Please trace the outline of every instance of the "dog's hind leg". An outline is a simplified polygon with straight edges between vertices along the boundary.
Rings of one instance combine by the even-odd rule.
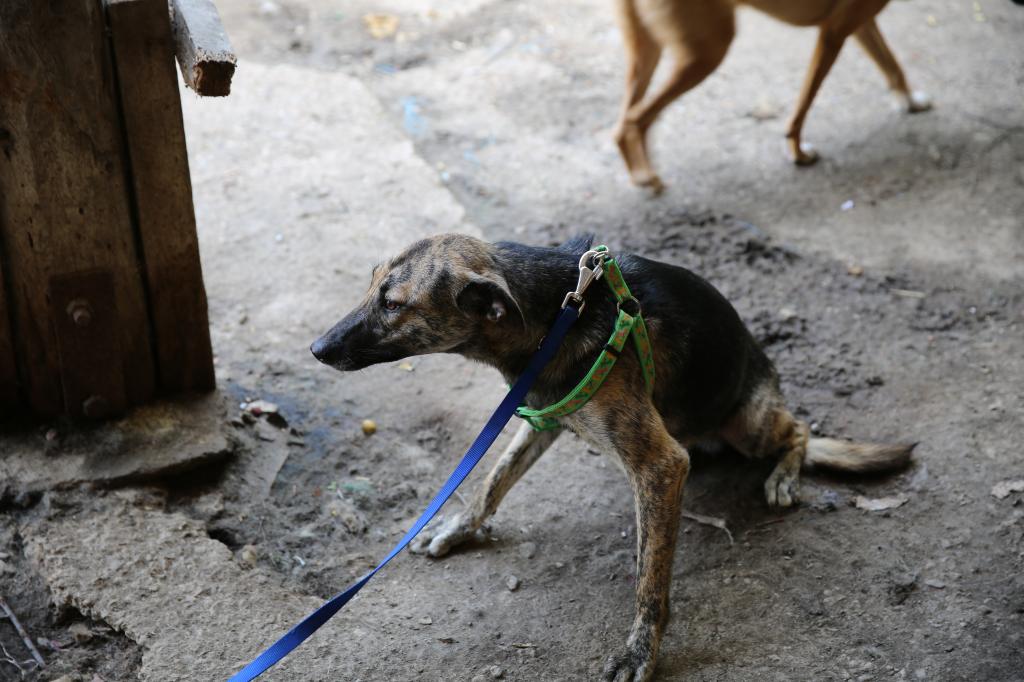
[[[885,41],[877,25],[876,21],[872,18],[862,25],[853,35],[868,55],[876,64],[886,77],[889,87],[905,101],[906,110],[910,113],[917,113],[931,109],[930,99],[924,93],[911,91],[901,68],[898,62]]]
[[[638,16],[634,0],[617,0],[616,6],[618,21],[626,52],[626,80],[622,108],[614,137],[627,168],[631,170],[640,159],[646,158],[645,141],[637,135],[637,131],[626,127],[627,115],[631,108],[640,102],[646,93],[662,52],[661,47],[643,24]]]
[[[487,518],[494,514],[505,495],[557,438],[562,430],[537,431],[524,422],[514,436],[512,441],[502,454],[482,485],[477,489],[469,506],[450,517],[429,526],[412,542],[411,551],[415,553],[426,553],[434,557],[444,556],[454,547],[474,537]]]
[[[675,62],[667,79],[653,95],[644,101],[637,101],[624,112],[617,134],[617,140],[633,182],[638,185],[648,187],[657,192],[664,186],[652,167],[647,152],[646,137],[649,129],[660,114],[670,103],[705,79],[722,61],[734,36],[735,30],[734,8],[729,4],[720,2],[694,4],[671,2],[664,0],[637,0],[633,8],[633,19],[642,23],[654,41],[672,53]]]
[[[801,140],[802,126],[816,94],[832,66],[844,43],[848,33],[823,26],[820,30],[814,54],[799,98],[797,107],[790,120],[786,136],[791,160],[798,165],[811,165],[817,161],[819,155],[808,145],[804,145]]]
[[[777,465],[766,481],[764,488],[768,504],[773,507],[789,507],[796,503],[799,497],[799,474],[806,456],[809,437],[809,430],[806,424],[794,418],[785,406],[774,379],[767,379],[760,387],[754,390],[750,398],[727,423],[721,434],[726,441],[742,453],[753,458],[775,458]]]

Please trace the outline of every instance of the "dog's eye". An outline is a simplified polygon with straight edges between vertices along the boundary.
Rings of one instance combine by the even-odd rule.
[[[392,299],[385,299],[384,303],[386,310],[391,311],[395,311],[399,309],[402,305],[402,304]]]

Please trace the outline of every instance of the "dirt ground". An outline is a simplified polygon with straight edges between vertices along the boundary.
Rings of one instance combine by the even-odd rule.
[[[498,373],[452,356],[423,357],[342,376],[316,364],[306,347],[361,297],[372,265],[422,235],[448,230],[547,245],[587,230],[612,247],[683,265],[705,276],[729,297],[778,365],[791,407],[823,435],[920,442],[911,470],[876,480],[807,476],[800,508],[780,514],[766,508],[760,486],[767,472],[726,451],[698,451],[684,502],[689,511],[724,518],[732,534],[685,520],[676,560],[671,623],[660,653],[657,680],[1024,680],[1024,492],[994,495],[994,485],[1024,478],[1024,51],[1024,9],[1006,0],[895,0],[879,21],[913,85],[934,97],[935,110],[911,117],[892,109],[876,69],[853,44],[846,47],[811,111],[805,134],[824,155],[815,168],[795,169],[783,157],[782,131],[812,49],[814,34],[742,11],[738,38],[721,69],[665,112],[651,144],[668,192],[654,199],[629,186],[610,137],[621,89],[622,54],[609,2],[467,0],[449,5],[414,0],[217,1],[240,62],[232,97],[217,102],[182,94],[218,372],[219,395],[196,408],[215,416],[230,444],[230,456],[182,473],[119,486],[63,485],[56,489],[0,480],[0,592],[37,640],[49,667],[23,674],[0,657],[0,680],[223,680],[291,625],[295,616],[346,586],[384,555],[440,485],[503,392]],[[490,537],[439,561],[402,554],[359,598],[267,680],[590,680],[631,624],[635,536],[631,495],[619,469],[569,434],[516,486],[490,524]],[[23,426],[0,441],[46,467],[90,436],[105,443],[115,436],[59,422]],[[285,423],[245,417],[239,406],[256,398],[275,402]],[[0,619],[0,644],[17,662],[29,658],[13,630]],[[905,497],[903,505],[877,513],[855,507],[856,498]],[[394,16],[394,33],[375,39],[363,18],[369,14]],[[379,426],[371,437],[359,428],[367,417]]]

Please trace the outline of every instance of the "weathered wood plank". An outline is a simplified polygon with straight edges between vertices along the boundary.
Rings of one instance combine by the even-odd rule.
[[[65,409],[70,415],[103,418],[121,414],[126,410],[125,379],[121,371],[116,300],[112,274],[106,271],[89,271],[51,277],[48,298],[51,312],[50,319],[55,330],[61,363],[61,375]]]
[[[13,407],[18,404],[18,384],[13,342],[10,325],[10,311],[7,301],[3,268],[3,248],[2,241],[0,241],[0,407],[5,409]],[[0,138],[0,153],[2,153],[4,142]]]
[[[211,0],[171,0],[172,20],[177,57],[185,83],[201,96],[227,96],[230,92],[231,81],[237,61],[215,6]]]
[[[154,395],[155,377],[148,316],[130,212],[122,150],[123,141],[101,0],[66,0],[56,3],[33,0],[3,0],[0,4],[0,94],[0,127],[7,141],[0,162],[0,194],[3,198],[0,225],[5,252],[13,331],[21,378],[30,409],[49,415],[63,410],[59,353],[46,296],[52,276],[87,270],[109,271],[113,277],[123,373],[128,404],[142,404]],[[89,358],[73,358],[65,361],[89,362]]]
[[[160,389],[169,391],[214,389],[214,374],[205,289],[203,283],[181,106],[173,54],[173,42],[166,0],[107,0],[107,13],[111,34],[131,169],[131,179],[148,289],[151,318],[153,323]]]

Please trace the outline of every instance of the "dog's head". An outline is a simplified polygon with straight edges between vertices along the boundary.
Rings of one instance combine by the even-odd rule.
[[[480,337],[518,329],[523,322],[522,314],[494,260],[494,247],[469,236],[449,234],[436,236],[415,243],[397,257],[374,268],[369,288],[362,302],[311,346],[312,354],[322,362],[344,371],[360,369],[375,364],[427,353],[459,351],[479,341]]]

